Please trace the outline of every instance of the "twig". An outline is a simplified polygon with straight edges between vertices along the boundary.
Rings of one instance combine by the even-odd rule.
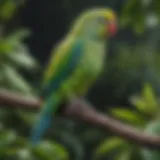
[[[160,148],[160,136],[154,136],[146,135],[145,133],[141,132],[134,128],[123,124],[116,120],[95,110],[92,106],[80,99],[74,99],[70,104],[65,107],[64,108],[63,112],[63,116],[65,116],[79,120],[81,120],[99,127],[103,128],[107,131],[110,131],[117,136],[119,136],[125,139],[146,147],[155,148]],[[17,107],[25,109],[38,110],[40,105],[40,101],[38,99],[32,98],[28,98],[20,94],[11,92],[4,90],[0,90],[0,103],[1,107],[8,106],[8,107],[17,108]]]

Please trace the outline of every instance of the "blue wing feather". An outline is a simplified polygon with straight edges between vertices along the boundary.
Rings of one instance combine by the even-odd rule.
[[[83,41],[81,40],[77,41],[76,42],[70,53],[70,57],[67,62],[63,68],[63,70],[59,72],[56,76],[54,75],[50,78],[50,82],[45,85],[42,91],[42,95],[40,96],[45,97],[46,97],[50,95],[54,91],[56,91],[65,79],[71,75],[79,62],[81,56],[83,52]]]

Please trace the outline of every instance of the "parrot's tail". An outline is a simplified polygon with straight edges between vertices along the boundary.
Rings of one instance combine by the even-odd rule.
[[[36,146],[40,141],[43,135],[48,128],[50,128],[50,127],[52,123],[52,116],[55,111],[59,105],[60,100],[59,96],[53,95],[55,96],[50,97],[47,101],[46,99],[46,103],[43,104],[41,114],[40,112],[40,116],[38,120],[35,125],[31,131],[31,136],[30,141],[31,139],[32,146]]]
[[[52,122],[51,115],[41,115],[40,118],[37,123],[33,128],[31,132],[32,132],[31,135],[31,142],[34,147],[37,143],[38,144],[42,137],[44,133],[51,125],[51,120]]]

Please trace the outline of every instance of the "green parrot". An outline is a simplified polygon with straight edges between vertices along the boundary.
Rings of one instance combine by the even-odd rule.
[[[75,97],[84,96],[87,94],[88,90],[99,76],[102,70],[104,65],[106,41],[107,37],[115,35],[117,30],[116,19],[116,14],[111,9],[107,8],[93,8],[85,11],[81,14],[78,17],[71,26],[70,30],[66,35],[57,45],[54,49],[46,70],[44,74],[44,80],[42,92],[42,105],[39,119],[38,120],[32,130],[31,135],[31,142],[33,145],[38,144],[44,133],[51,125],[53,113],[55,113],[62,102],[70,100]]]

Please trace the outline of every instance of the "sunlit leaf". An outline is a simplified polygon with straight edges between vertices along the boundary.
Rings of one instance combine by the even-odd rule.
[[[22,160],[27,160],[32,159],[32,156],[30,150],[27,148],[21,148],[23,149],[19,149],[17,153],[19,159],[20,158]]]
[[[120,108],[113,108],[115,109],[111,109],[111,113],[117,118],[133,124],[136,125],[141,125],[145,124],[145,121],[142,116],[138,113],[134,111],[126,109]]]
[[[18,52],[18,50],[15,52],[11,54],[6,55],[10,58],[10,60],[14,62],[16,66],[17,65],[20,66],[22,68],[30,70],[32,69],[36,69],[38,65],[38,64],[32,56],[28,53],[24,47],[22,49],[22,46],[19,50]]]
[[[8,65],[4,65],[4,72],[6,79],[6,80],[10,85],[11,86],[18,90],[23,92],[26,93],[30,93],[31,95],[32,91],[32,88],[30,86],[24,79],[13,67]]]
[[[113,151],[117,149],[119,149],[125,147],[126,143],[124,140],[117,137],[112,137],[114,138],[110,138],[106,140],[102,140],[104,141],[97,147],[96,152],[97,155],[105,153],[108,153]]]
[[[156,112],[158,105],[155,94],[154,94],[153,90],[149,84],[145,84],[143,89],[142,91],[142,95],[140,96],[134,96],[130,98],[131,103],[139,110],[143,112],[143,113],[147,113],[148,115],[152,115]]]
[[[130,98],[130,102],[139,110],[145,113],[149,113],[150,112],[148,107],[146,103],[141,97],[134,96]]]
[[[155,106],[157,106],[156,97],[152,88],[149,84],[145,84],[144,87],[143,92],[142,90],[142,95],[147,102],[148,103],[148,107],[149,105],[152,111],[152,108],[154,112],[155,111],[157,107]]]
[[[64,147],[63,147],[60,145],[56,143],[52,144],[54,143],[50,143],[47,141],[43,141],[35,150],[34,152],[36,153],[36,157],[40,157],[45,159],[46,160],[54,160],[58,159],[63,160],[68,160],[68,154]]]
[[[5,39],[1,40],[0,41],[0,54],[5,54],[10,52],[14,49],[14,45],[13,45]]]

